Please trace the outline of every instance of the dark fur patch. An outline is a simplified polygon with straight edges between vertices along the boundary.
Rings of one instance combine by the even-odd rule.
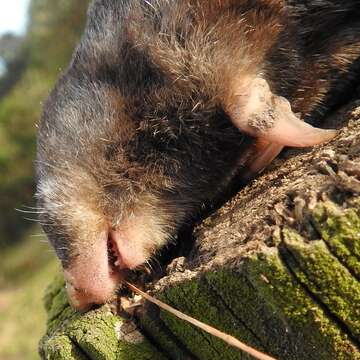
[[[95,0],[89,10],[87,28],[68,69],[60,78],[47,103],[39,126],[37,168],[39,204],[45,209],[44,221],[50,224],[44,228],[65,263],[73,243],[79,242],[84,228],[72,209],[78,202],[101,215],[110,223],[122,216],[145,193],[151,194],[170,220],[166,230],[171,235],[179,225],[198,210],[204,202],[213,202],[237,173],[242,154],[246,154],[252,140],[242,134],[233,126],[224,109],[229,83],[236,74],[265,76],[274,92],[289,99],[295,111],[307,116],[323,112],[335,103],[339,93],[345,91],[357,75],[360,51],[360,9],[357,1],[228,0],[220,1],[196,0],[184,1],[166,0],[134,1]]]

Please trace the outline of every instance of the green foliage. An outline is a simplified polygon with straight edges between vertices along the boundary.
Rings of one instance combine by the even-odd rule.
[[[43,0],[31,0],[29,30],[17,56],[21,59],[25,57],[26,68],[10,91],[0,99],[0,245],[13,244],[11,248],[1,249],[0,278],[0,322],[4,330],[0,335],[0,358],[9,360],[22,359],[34,360],[39,358],[37,349],[39,340],[45,329],[46,315],[42,305],[42,296],[44,287],[51,279],[58,266],[47,244],[40,242],[38,238],[30,237],[24,232],[32,223],[23,219],[23,215],[15,211],[15,208],[21,208],[25,205],[34,206],[34,189],[33,166],[36,148],[36,125],[41,113],[41,103],[45,100],[59,73],[67,64],[83,29],[88,0],[63,0],[59,1]],[[25,239],[20,244],[14,244],[19,239]],[[31,214],[24,217],[36,217]]]
[[[0,245],[6,243],[13,242],[29,224],[14,209],[25,205],[33,206],[34,202],[33,195],[34,191],[33,164],[36,148],[36,125],[41,113],[41,103],[45,100],[59,73],[68,63],[75,45],[78,40],[83,29],[88,0],[64,0],[55,2],[48,0],[33,0],[30,9],[30,26],[24,45],[24,49],[19,53],[27,55],[27,67],[21,78],[7,95],[0,100],[0,241]]]
[[[37,348],[39,339],[45,330],[46,316],[42,303],[44,284],[48,283],[59,269],[59,267],[47,243],[29,235],[40,230],[32,228],[22,241],[16,245],[1,252],[0,273],[0,322],[2,329],[0,333],[0,359],[15,360],[35,360],[39,359]]]

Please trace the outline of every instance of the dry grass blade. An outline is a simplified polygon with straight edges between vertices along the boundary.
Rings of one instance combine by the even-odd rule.
[[[155,304],[166,311],[185,321],[186,321],[208,333],[223,340],[224,342],[245,352],[259,360],[276,360],[276,359],[253,348],[245,344],[234,337],[230,335],[220,331],[213,327],[191,317],[154,298],[146,293],[142,291],[130,283],[126,282],[127,286],[134,292],[140,295],[147,300]]]

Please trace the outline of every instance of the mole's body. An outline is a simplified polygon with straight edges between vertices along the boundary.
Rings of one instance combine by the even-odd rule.
[[[191,0],[187,1],[163,0],[95,0],[90,8],[85,33],[68,69],[61,77],[47,102],[39,128],[37,168],[39,205],[42,209],[41,219],[48,236],[63,264],[70,297],[75,307],[85,308],[92,303],[102,303],[111,296],[121,280],[121,269],[138,267],[175,234],[179,226],[193,216],[204,203],[211,203],[236,173],[255,174],[267,165],[284,146],[310,146],[332,139],[334,131],[316,129],[300,120],[324,112],[356,78],[360,52],[360,7],[357,1],[316,0],[300,1],[260,0]]]

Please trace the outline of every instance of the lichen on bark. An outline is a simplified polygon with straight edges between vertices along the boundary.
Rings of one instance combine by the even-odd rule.
[[[88,359],[111,360],[137,360],[164,359],[163,355],[157,351],[129,320],[123,319],[113,314],[107,305],[84,314],[79,313],[75,311],[69,306],[64,288],[64,281],[60,276],[49,286],[45,296],[44,301],[48,316],[47,333],[40,342],[40,354],[43,359],[48,359],[81,360]]]

